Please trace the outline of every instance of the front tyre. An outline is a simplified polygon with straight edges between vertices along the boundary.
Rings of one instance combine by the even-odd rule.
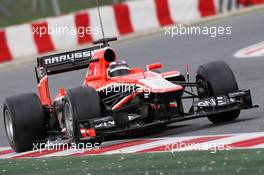
[[[97,118],[102,116],[102,104],[99,95],[94,88],[90,87],[79,87],[77,88],[71,89],[67,91],[67,95],[64,102],[63,109],[63,113],[65,125],[67,132],[71,142],[73,142],[77,144],[80,142],[81,135],[80,130],[80,126],[79,121],[82,121],[94,118]]]
[[[5,129],[9,143],[15,152],[22,152],[32,150],[33,146],[38,144],[40,141],[45,139],[47,134],[46,130],[45,117],[44,111],[40,101],[37,95],[33,93],[23,94],[9,97],[5,99],[3,110],[4,121]]]
[[[199,66],[197,73],[196,80],[199,86],[198,87],[198,94],[200,99],[212,96],[221,95],[225,95],[229,93],[234,92],[238,90],[238,87],[236,79],[230,67],[223,61],[213,61],[215,62],[210,62],[206,64]],[[208,116],[209,121],[213,123],[219,123],[231,121],[235,120],[239,116],[240,112],[240,110],[236,110],[234,111],[226,112],[214,115]]]

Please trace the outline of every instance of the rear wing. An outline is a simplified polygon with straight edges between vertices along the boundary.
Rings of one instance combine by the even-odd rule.
[[[104,45],[96,46],[79,50],[71,51],[57,54],[40,57],[37,58],[37,67],[35,67],[36,75],[38,83],[39,83],[42,78],[47,75],[57,74],[76,70],[87,68],[91,62],[97,61],[96,59],[92,59],[92,57],[93,53],[100,49],[107,47],[107,45],[103,44]]]
[[[115,37],[113,38],[107,38],[101,39],[97,41],[94,41],[93,44],[99,44],[101,45],[94,46],[92,47],[79,50],[71,51],[57,54],[40,57],[37,58],[37,66],[35,67],[36,75],[38,82],[39,83],[42,78],[47,75],[57,74],[85,68],[87,68],[91,62],[97,61],[97,59],[92,59],[92,55],[97,51],[104,48],[109,47],[108,41],[109,42],[114,41],[118,39]]]
[[[107,46],[103,45],[100,45],[102,46],[96,46],[89,48],[73,51],[62,53],[51,55],[40,57],[37,58],[37,68],[41,68],[40,67],[44,69],[47,75],[55,74],[76,70],[86,68],[92,61],[92,56],[94,52]]]

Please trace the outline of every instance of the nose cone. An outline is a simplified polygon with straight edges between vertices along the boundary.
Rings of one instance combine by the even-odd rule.
[[[183,88],[183,87],[172,83],[168,81],[167,80],[157,76],[158,77],[156,77],[141,79],[137,80],[144,86],[141,88],[147,88],[144,90],[146,90],[151,93],[163,93],[175,91],[182,90]]]
[[[131,85],[131,84],[136,86],[140,89],[136,90],[139,92],[160,93],[172,92],[175,91],[182,90],[183,88],[182,86],[174,84],[169,81],[165,79],[159,74],[153,72],[147,71],[149,72],[146,72],[131,74],[125,76],[115,77],[112,78],[111,81],[116,83],[119,84],[127,84]]]

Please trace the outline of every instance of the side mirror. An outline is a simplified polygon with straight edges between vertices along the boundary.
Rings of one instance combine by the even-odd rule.
[[[160,63],[154,63],[146,65],[147,71],[151,71],[155,70],[160,69],[162,68],[162,64]]]
[[[137,68],[132,68],[128,71],[132,74],[135,73],[140,73],[145,71],[141,68],[135,67]]]

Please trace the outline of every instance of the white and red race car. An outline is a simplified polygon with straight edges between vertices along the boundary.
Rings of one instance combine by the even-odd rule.
[[[114,38],[99,40],[96,46],[90,48],[53,55],[46,56],[38,58],[38,63],[35,69],[38,83],[39,95],[33,93],[16,95],[6,98],[4,105],[4,121],[9,143],[16,152],[20,152],[31,150],[34,143],[46,141],[52,139],[67,138],[69,143],[73,143],[100,141],[107,136],[148,130],[152,128],[156,129],[163,128],[170,123],[199,118],[206,117],[213,123],[217,123],[231,121],[235,119],[239,116],[241,110],[256,107],[252,105],[250,90],[239,90],[234,74],[228,65],[222,61],[216,61],[201,65],[198,69],[195,82],[189,82],[189,75],[177,71],[161,72],[162,64],[156,63],[147,65],[145,69],[141,68],[131,68],[123,61],[118,59],[114,50],[109,46],[108,42],[116,39]],[[59,89],[59,94],[52,100],[50,96],[48,84],[48,76],[51,75],[81,69],[88,69],[82,86],[67,90],[63,88]],[[182,101],[186,99],[191,99],[192,104],[190,105],[189,110],[185,113]]]

